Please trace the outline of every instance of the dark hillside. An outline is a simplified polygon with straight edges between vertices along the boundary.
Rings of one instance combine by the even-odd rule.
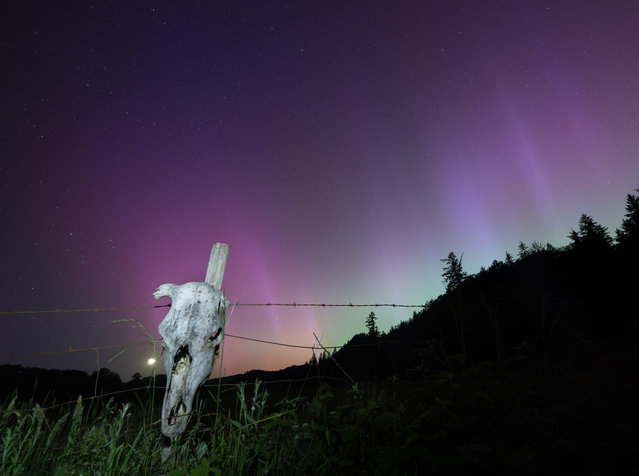
[[[496,262],[488,269],[467,278],[456,288],[432,301],[409,321],[402,323],[384,335],[377,337],[361,334],[354,337],[333,357],[352,375],[366,378],[399,375],[418,365],[427,366],[433,370],[443,370],[452,355],[470,362],[525,357],[545,362],[572,359],[589,348],[607,343],[629,344],[636,336],[639,310],[635,296],[639,295],[635,269],[639,269],[638,255],[617,248],[609,247],[582,252],[574,249],[558,250],[548,246],[532,252],[509,264]],[[327,372],[332,366],[329,360],[322,360]]]

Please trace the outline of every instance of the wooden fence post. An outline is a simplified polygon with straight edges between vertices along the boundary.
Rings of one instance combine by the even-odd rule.
[[[212,249],[208,265],[205,282],[218,290],[221,290],[221,286],[224,274],[229,251],[229,245],[224,243],[216,243]]]

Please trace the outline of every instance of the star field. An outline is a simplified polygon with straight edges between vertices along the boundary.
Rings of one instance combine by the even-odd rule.
[[[581,213],[588,213],[612,232],[621,223],[626,195],[639,187],[639,7],[631,2],[488,2],[256,2],[16,2],[4,6],[0,21],[0,97],[0,263],[0,311],[155,305],[152,294],[160,284],[203,281],[211,248],[216,241],[231,245],[223,287],[230,302],[423,303],[443,292],[440,258],[455,250],[470,274],[516,250],[519,240],[565,245]],[[2,356],[145,341],[139,329],[112,320],[138,318],[154,335],[167,310],[161,309],[91,313],[2,316]],[[314,345],[313,331],[328,345],[339,345],[363,330],[368,309],[236,307],[227,328],[230,334],[302,345]],[[5,363],[88,370],[107,366],[128,380],[135,371],[148,375],[148,349],[142,344],[108,362],[120,350],[2,358]],[[310,359],[310,350],[277,347],[227,338],[222,371],[230,375],[255,368],[278,369]],[[382,332],[412,315],[410,309],[375,308]]]

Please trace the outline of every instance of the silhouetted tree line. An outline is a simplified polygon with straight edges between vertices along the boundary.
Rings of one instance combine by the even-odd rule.
[[[87,396],[115,392],[126,387],[119,375],[107,368],[103,368],[90,374],[79,370],[64,370],[23,367],[19,365],[1,365],[0,374],[3,384],[0,388],[0,401],[5,401],[17,393],[18,401],[46,402],[51,405],[53,401],[62,402],[76,399],[80,395]]]
[[[623,345],[636,338],[639,313],[636,302],[638,283],[636,272],[639,264],[639,197],[628,194],[626,202],[626,212],[614,240],[605,228],[587,214],[580,215],[577,229],[569,232],[570,244],[561,248],[537,242],[528,245],[520,241],[516,258],[506,251],[504,260],[494,260],[486,270],[483,266],[477,274],[469,275],[463,270],[462,259],[452,252],[444,259],[442,276],[447,292],[428,303],[408,321],[393,327],[385,334],[371,335],[368,317],[365,323],[370,332],[356,335],[334,356],[351,375],[368,378],[405,374],[415,366],[438,371],[462,361],[467,362],[521,358],[534,359],[545,362],[576,362],[602,346]],[[321,363],[324,372],[340,374],[328,359]]]

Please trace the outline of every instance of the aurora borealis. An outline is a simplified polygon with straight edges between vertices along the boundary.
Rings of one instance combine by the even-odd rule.
[[[0,20],[1,87],[0,157],[0,311],[155,305],[152,294],[160,284],[203,280],[211,247],[218,241],[231,245],[223,287],[231,302],[391,303],[422,304],[442,292],[440,259],[455,250],[470,274],[516,250],[519,240],[565,245],[581,213],[589,213],[613,234],[624,213],[625,196],[639,187],[639,5],[632,2],[426,1],[391,2],[374,0],[341,2],[212,1],[208,2],[15,2],[3,5]],[[148,349],[139,345],[110,361],[122,348],[66,354],[17,355],[145,341],[140,330],[112,320],[138,318],[155,336],[166,309],[63,314],[2,315],[0,362],[91,371],[98,366],[111,368],[127,380],[136,371],[148,376]],[[412,309],[236,307],[228,324],[230,334],[301,345],[314,345],[313,331],[328,345],[340,345],[364,328],[364,317],[373,310],[383,331],[412,315]],[[310,350],[279,347],[227,338],[223,363],[225,375],[253,369],[278,369],[310,359]]]

